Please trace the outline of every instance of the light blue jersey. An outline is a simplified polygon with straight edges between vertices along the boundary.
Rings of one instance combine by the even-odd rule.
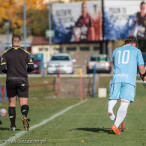
[[[135,86],[137,71],[137,66],[144,65],[144,63],[141,51],[135,47],[134,47],[130,45],[125,45],[123,46],[118,48],[114,50],[113,54],[113,58],[114,70],[112,81],[112,85],[114,83],[120,82],[118,83],[127,83],[132,85]]]

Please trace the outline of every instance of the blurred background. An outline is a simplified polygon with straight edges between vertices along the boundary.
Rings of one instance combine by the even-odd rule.
[[[115,139],[110,133],[111,121],[108,121],[107,110],[108,97],[113,70],[112,57],[113,50],[125,44],[124,41],[129,35],[133,35],[137,37],[139,44],[138,48],[142,51],[146,67],[146,1],[140,0],[51,0],[0,0],[0,56],[6,50],[11,47],[11,39],[13,34],[17,34],[21,35],[22,39],[21,47],[29,52],[34,63],[35,70],[29,76],[29,104],[31,108],[29,116],[32,119],[30,124],[34,126],[42,121],[51,117],[52,121],[36,129],[17,139],[15,140],[32,139],[47,140],[46,145],[80,145],[85,142],[88,145],[114,145],[115,141],[120,145],[142,145],[146,144],[145,140],[146,134],[146,119],[145,115],[146,107],[145,93],[146,87],[138,75],[137,77],[135,94],[136,102],[128,109],[130,112],[125,122],[124,120],[124,129],[128,132]],[[4,117],[0,117],[3,123],[0,127],[1,143],[18,132],[18,136],[20,131],[9,132],[9,116]],[[4,74],[0,74],[0,108],[7,109],[7,100],[6,77]],[[60,111],[71,108],[77,103],[84,99],[89,99],[82,105],[77,106],[68,112],[63,114],[59,117],[55,116]],[[19,105],[17,111],[18,117],[16,123],[18,130],[22,131],[22,124],[19,117],[21,117]],[[41,142],[36,145],[41,145]],[[56,118],[53,120],[52,116]],[[11,140],[5,142],[11,142]]]
[[[2,54],[4,50],[6,50],[11,47],[11,38],[13,34],[20,34],[22,38],[22,47],[30,53],[35,65],[35,71],[32,73],[42,74],[44,75],[57,73],[59,69],[61,73],[76,74],[80,68],[85,75],[93,72],[93,67],[96,63],[96,70],[100,73],[112,73],[113,68],[112,63],[112,53],[114,49],[124,44],[124,39],[131,35],[136,35],[139,41],[139,47],[143,53],[146,51],[146,16],[144,16],[140,23],[136,20],[138,13],[141,14],[146,11],[146,7],[142,8],[141,3],[145,1],[133,0],[124,1],[120,0],[115,1],[113,0],[81,0],[12,0],[0,0],[0,13],[1,11],[0,20],[0,53]],[[142,33],[141,37],[137,36],[141,33]],[[53,55],[59,56],[54,58]]]

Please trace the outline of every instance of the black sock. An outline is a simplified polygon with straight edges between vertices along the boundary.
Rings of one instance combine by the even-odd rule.
[[[15,127],[15,126],[16,112],[15,107],[9,107],[8,111],[9,113],[9,117],[11,122],[11,126],[14,127]]]
[[[21,111],[22,115],[23,115],[27,117],[28,112],[29,110],[29,106],[28,105],[24,105],[21,107]]]

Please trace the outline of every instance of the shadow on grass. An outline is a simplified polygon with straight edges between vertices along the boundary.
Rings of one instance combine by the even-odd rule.
[[[104,132],[110,134],[114,134],[111,130],[110,128],[78,128],[74,130],[78,130],[87,131],[99,133],[100,132]]]
[[[0,130],[4,131],[2,130],[8,130],[8,132],[10,128],[0,127]],[[14,131],[23,131],[21,129],[17,129]]]

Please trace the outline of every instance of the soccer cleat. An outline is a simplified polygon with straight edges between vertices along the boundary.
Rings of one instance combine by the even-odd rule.
[[[0,124],[1,126],[2,122],[0,119]]]
[[[11,131],[15,131],[16,130],[16,126],[12,127],[11,125],[9,130]]]
[[[27,119],[27,117],[23,115],[22,114],[21,120],[22,118],[23,125],[25,130],[28,131],[29,129],[29,123],[30,119]]]
[[[111,128],[111,129],[116,135],[120,135],[119,128],[117,128],[114,124]]]

